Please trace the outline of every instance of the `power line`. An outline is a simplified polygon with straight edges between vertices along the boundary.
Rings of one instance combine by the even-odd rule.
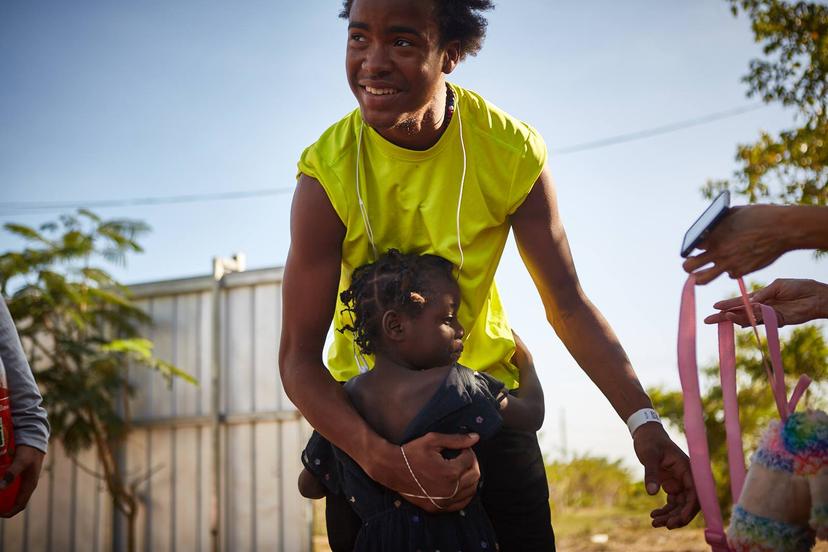
[[[559,148],[552,148],[552,155],[565,155],[609,146],[627,142],[634,141],[706,124],[723,119],[729,118],[766,107],[766,104],[759,103],[718,112],[685,120],[634,132],[614,136],[606,138]]]
[[[11,209],[31,210],[35,211],[78,208],[92,208],[168,204],[200,202],[205,201],[215,201],[276,195],[291,192],[295,187],[286,187],[282,188],[270,188],[242,191],[194,194],[171,196],[105,200],[93,200],[81,202],[74,201],[44,202],[39,201],[17,202],[0,202],[0,211]]]
[[[130,207],[148,205],[177,204],[228,200],[278,195],[293,192],[294,186],[278,188],[270,188],[241,191],[146,197],[123,199],[76,201],[38,201],[0,202],[0,217],[16,216],[86,208]],[[564,147],[551,148],[551,156],[561,156],[644,139],[714,122],[757,110],[766,106],[760,103],[717,112],[677,122]]]

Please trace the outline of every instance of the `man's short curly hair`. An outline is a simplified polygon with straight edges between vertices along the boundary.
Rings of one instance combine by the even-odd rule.
[[[350,313],[352,322],[339,329],[340,332],[351,331],[354,335],[354,341],[363,354],[373,354],[376,350],[377,341],[381,334],[382,317],[387,310],[395,310],[416,317],[425,306],[430,291],[429,286],[437,278],[445,278],[454,282],[452,262],[438,256],[430,255],[404,254],[395,249],[390,249],[379,257],[376,262],[364,265],[353,271],[350,287],[339,295],[345,307],[343,312]]]
[[[469,55],[474,56],[480,51],[486,34],[487,20],[480,12],[486,11],[494,8],[494,3],[490,0],[434,0],[435,15],[440,35],[440,45],[444,46],[454,40],[458,40],[460,44],[460,60]],[[343,0],[343,10],[339,14],[341,18],[347,19],[349,15],[354,0]]]

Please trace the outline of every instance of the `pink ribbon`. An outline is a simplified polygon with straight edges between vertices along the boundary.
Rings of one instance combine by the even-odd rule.
[[[679,321],[678,342],[678,365],[684,400],[684,421],[692,473],[703,514],[708,526],[704,536],[714,552],[730,552],[723,529],[722,516],[716,496],[715,483],[710,465],[709,451],[701,404],[696,349],[695,277],[690,275],[682,291]],[[732,500],[736,502],[741,494],[746,475],[741,433],[738,417],[738,400],[736,384],[734,328],[732,322],[720,322],[718,326],[720,367],[725,419],[726,438],[731,479]],[[779,415],[784,421],[794,410],[811,381],[806,375],[801,376],[791,396],[790,401],[786,401],[786,392],[778,332],[778,322],[775,310],[765,305],[759,305],[765,326],[771,366],[763,359]],[[744,306],[758,343],[761,344],[754,313],[741,277],[738,281]]]

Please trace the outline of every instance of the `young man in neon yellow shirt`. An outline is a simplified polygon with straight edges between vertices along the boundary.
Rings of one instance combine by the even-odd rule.
[[[398,448],[375,434],[352,408],[339,384],[371,363],[357,354],[348,334],[337,334],[325,368],[321,355],[332,314],[336,328],[344,326],[337,291],[347,287],[351,271],[388,248],[441,255],[459,267],[458,278],[462,295],[461,322],[468,330],[461,363],[497,377],[513,388],[520,384],[509,361],[515,346],[493,279],[510,227],[556,333],[623,419],[634,423],[652,407],[613,331],[581,290],[558,213],[554,188],[546,165],[546,148],[537,132],[470,92],[444,81],[463,57],[480,49],[486,23],[479,12],[490,7],[489,1],[346,0],[343,14],[349,21],[346,72],[360,108],[333,126],[303,153],[291,217],[291,246],[284,274],[283,330],[279,361],[285,390],[313,427],[350,456],[376,481],[399,492],[421,494]],[[542,462],[535,435],[506,434],[486,444],[480,457],[486,472],[483,501],[497,532],[501,550],[554,550]],[[476,436],[430,434],[404,445],[411,469],[430,496],[452,496],[439,504],[447,510],[460,510],[475,493],[480,470],[471,448]],[[671,528],[686,525],[699,510],[687,458],[656,422],[633,428],[634,447],[645,469],[645,485],[653,495],[661,485],[670,497],[667,505],[653,512],[653,525]],[[458,458],[447,462],[439,453],[443,448],[464,449]],[[411,500],[430,512],[437,510],[427,499]]]

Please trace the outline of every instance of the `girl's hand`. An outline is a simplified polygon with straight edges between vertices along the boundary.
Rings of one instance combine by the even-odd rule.
[[[815,319],[828,317],[828,285],[810,279],[777,279],[770,285],[750,294],[749,297],[757,323],[762,323],[760,304],[764,304],[773,308],[777,315],[779,326],[804,323]],[[708,324],[714,324],[728,320],[745,327],[750,324],[740,297],[717,302],[713,306],[721,312],[709,316],[703,321]]]
[[[534,366],[533,358],[526,345],[517,333],[513,330],[512,332],[516,347],[512,359],[512,361],[518,369],[522,371],[529,366]]]
[[[516,365],[519,370],[519,388],[511,392],[501,402],[501,415],[506,426],[527,431],[537,431],[542,426],[545,414],[543,391],[536,372],[532,356],[523,340],[513,331],[513,336],[516,346],[511,362]]]

